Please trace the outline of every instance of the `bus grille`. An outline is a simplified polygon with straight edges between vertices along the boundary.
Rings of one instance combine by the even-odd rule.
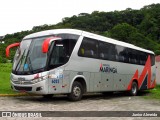
[[[24,84],[24,85],[35,84],[31,81],[13,81],[14,84]],[[22,83],[22,82],[23,82],[24,83]]]
[[[31,91],[32,89],[32,87],[25,87],[15,86],[13,87],[17,90],[24,91]]]

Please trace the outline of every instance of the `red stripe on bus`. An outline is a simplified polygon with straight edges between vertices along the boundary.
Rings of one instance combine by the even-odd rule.
[[[138,71],[137,69],[129,84],[127,88],[128,91],[129,89],[130,91],[131,87],[133,80],[138,80]]]
[[[145,65],[141,74],[139,78],[138,77],[138,71],[137,69],[131,80],[127,88],[128,91],[129,89],[130,91],[133,80],[138,80],[138,87],[140,90],[140,86],[141,87],[144,80],[147,74],[148,74],[147,81],[147,88],[154,88],[155,84],[155,79],[154,81],[151,86],[151,60],[150,55],[149,55]]]
[[[140,88],[143,82],[145,77],[147,74],[148,72],[148,78],[147,87],[150,88],[151,76],[151,65],[150,56],[148,56],[148,58],[144,68],[138,80],[138,88]]]

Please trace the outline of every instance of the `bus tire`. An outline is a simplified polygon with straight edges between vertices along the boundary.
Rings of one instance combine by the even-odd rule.
[[[136,96],[138,91],[138,86],[136,82],[134,80],[132,83],[131,90],[129,91],[131,96]]]
[[[77,101],[81,100],[83,93],[83,88],[81,83],[76,81],[75,81],[72,86],[71,94],[70,92],[68,95],[69,100],[73,101]]]

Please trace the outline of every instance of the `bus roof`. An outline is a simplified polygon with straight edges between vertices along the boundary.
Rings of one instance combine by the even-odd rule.
[[[80,30],[74,29],[55,29],[53,30],[48,30],[35,33],[28,35],[22,39],[28,39],[37,37],[48,36],[56,34],[64,33],[65,34],[72,34],[81,35],[95,39],[101,40],[102,41],[107,42],[118,45],[134,49],[145,52],[153,54],[155,53],[149,50],[144,49],[136,46],[132,44],[127,43],[113,39],[112,38],[104,37],[103,36],[88,32]]]
[[[24,38],[24,39],[28,39],[37,37],[46,36],[57,34],[61,33],[68,34],[66,33],[71,34],[81,35],[82,33],[82,31],[81,30],[71,29],[55,29],[53,30],[48,30],[35,33],[28,35],[25,37]]]

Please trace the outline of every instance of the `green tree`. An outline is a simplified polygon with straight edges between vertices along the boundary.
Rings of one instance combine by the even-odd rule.
[[[121,23],[123,24],[119,24],[115,26],[109,31],[105,33],[108,36],[112,38],[114,38],[118,40],[127,42],[143,48],[155,51],[159,49],[160,49],[160,45],[154,41],[145,36],[141,33],[134,27],[126,23]]]
[[[7,34],[4,39],[5,43],[6,44],[0,44],[0,55],[3,59],[5,56],[5,49],[8,45],[16,42],[20,42],[23,38],[25,36],[29,34],[45,30],[53,29],[66,28],[70,28],[79,29],[107,36],[126,42],[148,49],[152,50],[157,54],[159,54],[160,48],[160,4],[153,4],[145,6],[139,10],[134,10],[130,8],[125,9],[127,10],[120,11],[104,12],[98,11],[94,11],[90,14],[86,13],[81,13],[77,15],[73,15],[72,17],[66,17],[62,19],[62,21],[56,24],[48,25],[46,24],[38,26],[33,27],[32,30],[23,31],[11,34]],[[12,60],[15,52],[15,48],[11,54],[11,56],[12,57],[8,58]]]
[[[123,24],[119,24],[113,27],[109,32],[110,33],[108,33],[111,38],[114,38],[119,40],[122,41],[130,43],[132,43],[132,41],[130,39],[131,34],[138,32],[137,31],[137,29],[130,25],[126,23],[121,23]]]

